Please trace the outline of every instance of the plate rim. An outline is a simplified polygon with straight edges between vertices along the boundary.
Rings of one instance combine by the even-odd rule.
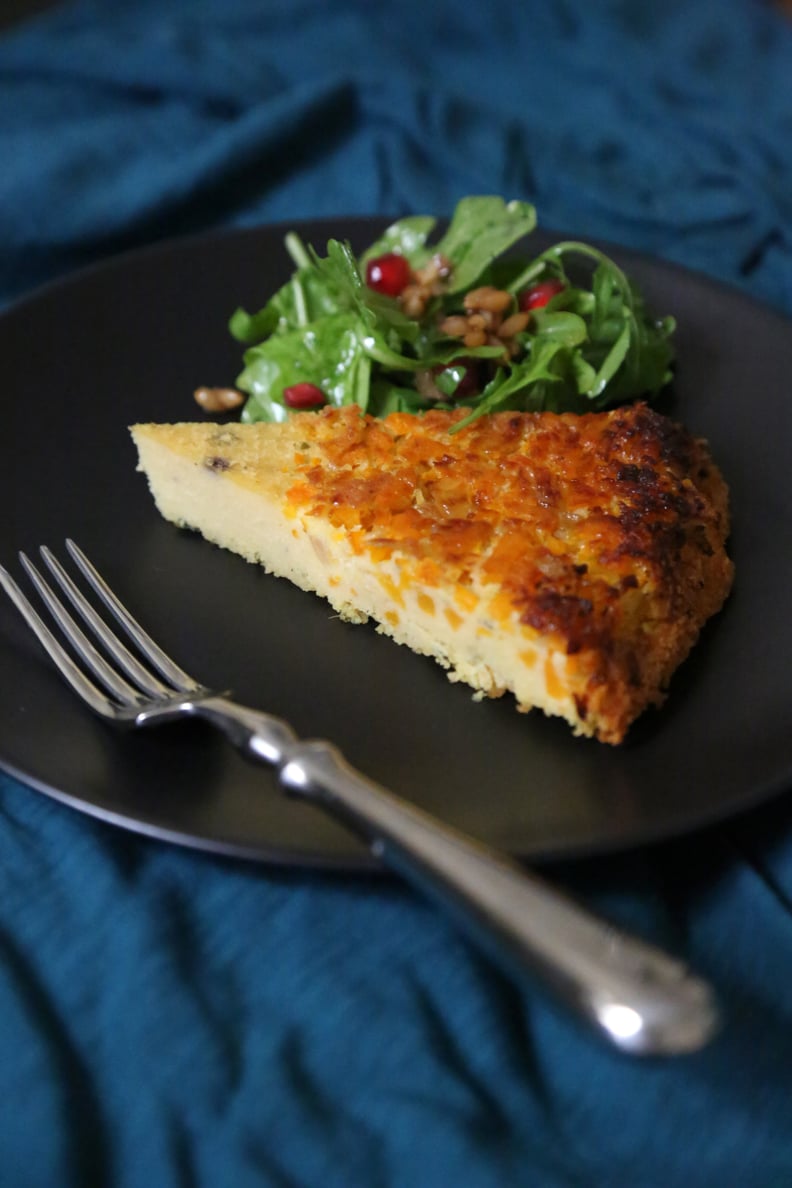
[[[204,247],[234,240],[251,241],[309,227],[331,230],[385,227],[400,215],[327,216],[211,228],[125,248],[49,279],[22,294],[0,309],[0,320],[23,316],[42,301],[62,298],[96,275],[112,273],[141,258],[166,258],[175,252],[198,252]],[[289,851],[279,846],[266,855],[259,844],[247,848],[236,843],[187,834],[93,804],[22,770],[0,753],[0,769],[21,784],[106,823],[128,829],[148,837],[210,853],[263,862],[268,865],[365,872],[382,870],[380,865],[364,848],[358,857],[297,850]],[[644,826],[634,841],[602,838],[598,841],[557,845],[527,859],[538,864],[612,854],[647,847],[709,829],[722,820],[738,817],[789,790],[786,779],[759,784],[750,796],[740,796],[736,805],[713,804],[708,811],[700,812],[692,824],[686,817],[653,827]],[[770,317],[785,325],[792,324],[788,314],[740,287],[673,261],[624,245],[592,237],[590,241],[623,259],[637,261],[650,270],[659,270],[680,280],[690,278],[721,296],[752,307],[763,317]],[[562,238],[562,234],[551,228],[538,227],[541,238]]]

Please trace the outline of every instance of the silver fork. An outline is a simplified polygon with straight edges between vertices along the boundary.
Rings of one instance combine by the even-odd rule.
[[[284,720],[240,705],[200,684],[176,665],[135,621],[83,553],[70,539],[66,546],[87,586],[122,626],[123,637],[111,630],[63,566],[45,546],[40,551],[49,572],[88,630],[83,630],[47,581],[23,553],[20,562],[71,650],[66,649],[7,571],[0,565],[0,582],[73,690],[98,714],[119,727],[149,726],[185,716],[200,717],[219,729],[249,758],[275,766],[282,788],[326,810],[367,839],[374,854],[442,906],[514,977],[539,976],[556,995],[619,1050],[632,1054],[676,1054],[697,1050],[711,1038],[718,1026],[718,1010],[710,987],[679,961],[598,918],[508,858],[467,837],[397,797],[353,769],[334,746],[324,741],[300,741]]]

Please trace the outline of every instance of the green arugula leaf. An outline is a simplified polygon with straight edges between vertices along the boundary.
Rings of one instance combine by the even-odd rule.
[[[466,377],[468,369],[466,365],[452,363],[437,374],[435,378],[435,384],[439,391],[449,398],[454,396],[459,386]]]
[[[328,289],[337,294],[337,301],[341,307],[354,310],[371,330],[386,336],[391,333],[406,342],[415,342],[420,332],[419,323],[404,314],[397,302],[372,290],[363,282],[359,267],[349,244],[331,239],[327,245],[327,257],[321,258],[313,252],[315,269]]]
[[[320,273],[313,265],[309,265],[295,272],[293,276],[270,300],[261,310],[251,315],[239,307],[229,321],[229,330],[234,338],[248,346],[261,341],[273,333],[290,331],[336,313],[340,307],[339,293],[332,276]]]
[[[561,310],[554,310],[551,302],[548,307],[538,310],[534,313],[533,320],[536,335],[544,338],[560,340],[565,346],[574,347],[584,343],[588,337],[588,329],[586,323],[582,317],[572,312]]]
[[[386,379],[382,378],[372,380],[367,411],[372,415],[378,417],[384,417],[393,412],[404,412],[416,414],[426,409],[428,403],[418,392],[415,388],[401,386]]]
[[[266,420],[283,421],[289,412],[283,402],[283,390],[297,383],[309,382],[321,388],[330,404],[339,406],[358,402],[364,409],[367,405],[371,363],[361,344],[360,327],[354,314],[343,312],[317,321],[297,330],[272,336],[265,342],[249,349],[245,355],[245,367],[237,380],[237,386],[251,396],[242,413],[244,421]]]
[[[536,227],[536,209],[528,202],[514,201],[507,203],[497,196],[465,197],[458,203],[447,231],[436,246],[435,251],[449,260],[454,267],[448,292],[452,294],[466,291],[473,287],[495,258],[502,254]]]
[[[361,267],[364,272],[368,261],[381,255],[391,253],[397,253],[406,257],[413,268],[419,268],[427,262],[432,253],[425,245],[438,220],[430,216],[410,216],[397,221],[387,228],[383,235],[372,244],[361,256]]]

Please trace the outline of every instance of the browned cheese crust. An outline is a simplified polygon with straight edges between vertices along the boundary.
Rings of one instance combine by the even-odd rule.
[[[728,491],[704,441],[641,403],[603,414],[500,413],[479,419],[455,434],[448,431],[464,413],[434,411],[420,417],[397,413],[378,421],[349,408],[293,417],[289,427],[308,449],[297,449],[292,464],[300,474],[287,495],[293,505],[344,528],[359,548],[382,556],[406,555],[411,579],[429,589],[439,583],[479,589],[482,581],[500,589],[487,611],[513,616],[570,656],[569,671],[577,673],[575,701],[580,718],[603,742],[620,743],[630,724],[648,705],[660,703],[673,672],[689,652],[706,620],[721,608],[732,584],[733,566],[724,549],[728,533]]]

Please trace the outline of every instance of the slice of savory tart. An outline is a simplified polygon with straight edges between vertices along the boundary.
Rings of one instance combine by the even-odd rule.
[[[511,690],[521,711],[536,708],[567,719],[575,733],[618,744],[641,711],[662,701],[670,677],[689,652],[706,620],[721,608],[732,583],[732,565],[724,549],[728,531],[727,488],[704,443],[641,403],[601,414],[499,413],[480,418],[452,433],[463,412],[432,411],[420,416],[398,413],[377,420],[352,407],[294,414],[285,423],[136,425],[131,431],[157,507],[164,517],[327,599],[341,616],[356,623],[372,618],[381,632],[446,666],[449,676],[492,698]]]

